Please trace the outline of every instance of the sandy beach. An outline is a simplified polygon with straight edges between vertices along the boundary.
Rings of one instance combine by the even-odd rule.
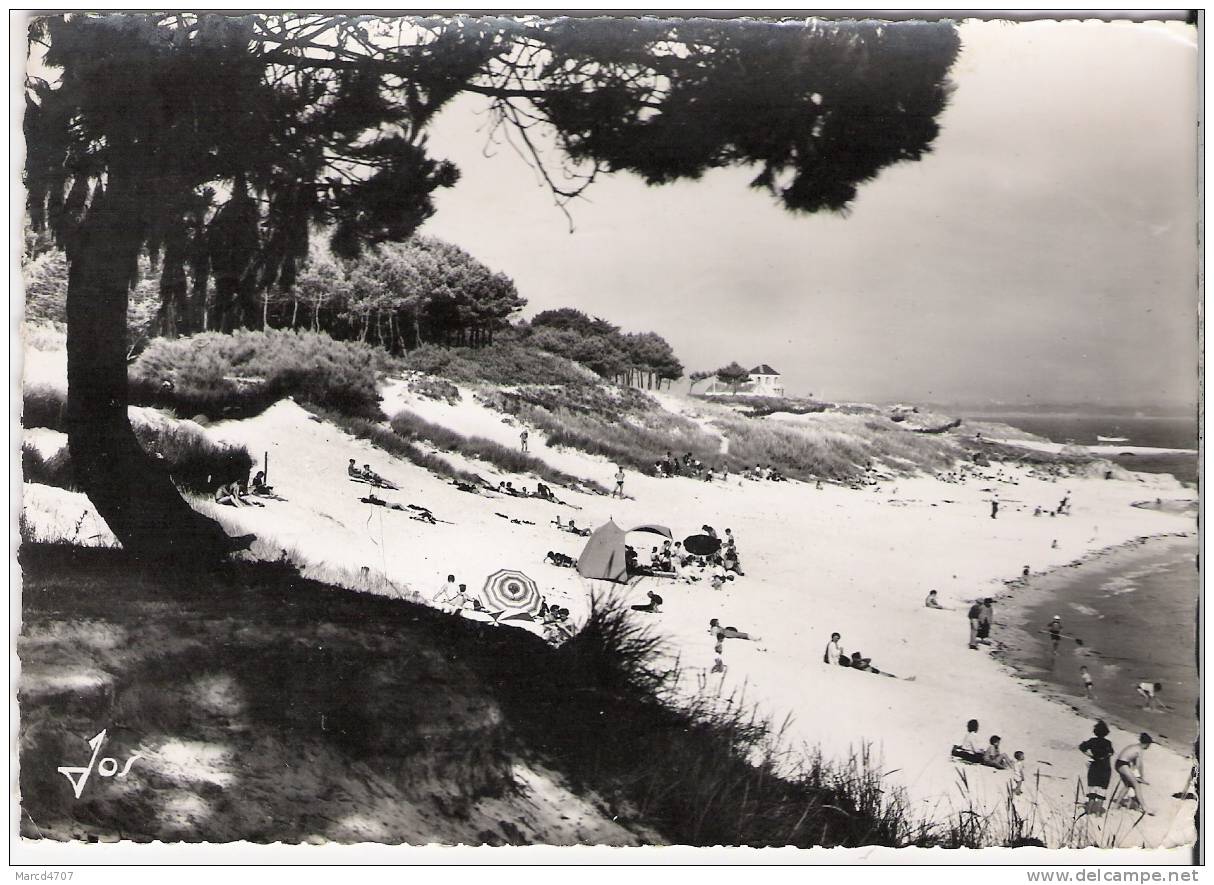
[[[548,598],[583,618],[593,593],[621,593],[633,604],[653,589],[665,599],[661,614],[646,615],[682,668],[682,690],[740,693],[766,715],[791,721],[785,736],[793,746],[818,747],[829,757],[844,757],[869,743],[893,783],[905,788],[916,813],[938,820],[971,807],[997,821],[1005,812],[1008,773],[951,761],[948,748],[962,737],[967,719],[980,719],[980,735],[1001,734],[1006,751],[1025,751],[1029,784],[1015,803],[1021,813],[1035,804],[1052,842],[1074,839],[1074,792],[1085,762],[1074,747],[1089,735],[1092,720],[1019,678],[988,651],[968,649],[966,610],[975,597],[1000,595],[1025,566],[1038,573],[1143,537],[1192,531],[1192,516],[1130,506],[1147,498],[1192,499],[1195,495],[1168,476],[1132,474],[1130,480],[1044,477],[1017,466],[980,468],[965,482],[947,482],[928,476],[899,478],[860,490],[738,479],[711,483],[628,475],[626,501],[558,490],[576,510],[538,500],[471,495],[330,426],[287,399],[252,420],[213,423],[204,431],[216,440],[244,444],[257,459],[269,452],[271,482],[286,501],[239,511],[198,502],[234,528],[258,534],[261,556],[286,548],[324,572],[380,572],[398,588],[432,597],[449,571],[475,591],[499,567],[519,568],[536,579]],[[668,526],[678,540],[708,524],[736,535],[745,575],[716,592],[709,584],[645,578],[623,591],[542,562],[549,549],[577,557],[585,541],[550,525],[557,515],[594,528],[610,518],[624,528],[651,522]],[[1194,840],[1193,803],[1170,799],[1190,771],[1185,756],[1163,746],[1152,749],[1152,818],[1114,809],[1088,834],[1092,843],[1128,847],[1181,846]],[[401,382],[383,390],[387,415],[405,406],[452,429],[516,445],[520,426],[477,402],[467,389],[458,405],[412,396]],[[358,500],[367,491],[346,478],[347,458],[371,465],[401,489],[380,494],[393,503],[425,505],[440,521],[433,526]],[[545,446],[539,433],[532,432],[531,454],[570,474],[607,483],[615,468],[602,458]],[[26,515],[35,522],[92,511],[84,496],[26,484]],[[835,630],[847,652],[859,650],[879,668],[906,678],[896,680],[824,665],[823,648]],[[710,617],[762,638],[726,641],[723,673],[711,673],[716,657],[707,628]],[[1052,507],[1069,493],[1071,515],[1033,518],[1034,506]],[[445,456],[495,482],[504,477],[486,464]],[[666,406],[696,415],[695,402],[663,396]],[[996,604],[993,639],[1001,641],[1007,612]],[[929,589],[938,589],[944,612],[923,607]],[[645,556],[655,536],[635,535],[629,539]],[[1120,750],[1134,735],[1117,728],[1111,738]],[[999,518],[990,518],[990,498],[999,494]]]

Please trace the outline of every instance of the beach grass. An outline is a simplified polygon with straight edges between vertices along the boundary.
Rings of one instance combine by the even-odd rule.
[[[547,482],[574,489],[587,487],[604,494],[608,491],[599,484],[589,480],[584,480],[551,467],[543,460],[483,437],[467,436],[438,424],[427,421],[409,410],[401,410],[391,420],[392,431],[407,441],[423,440],[444,450],[487,463],[505,472],[517,474],[532,474]]]

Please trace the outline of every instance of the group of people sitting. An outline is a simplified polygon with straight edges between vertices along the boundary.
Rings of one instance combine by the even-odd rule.
[[[349,478],[355,481],[367,483],[379,488],[397,490],[396,486],[376,473],[368,464],[364,464],[362,468],[358,467],[354,459],[350,458],[348,464],[347,471]]]
[[[824,651],[824,663],[872,673],[878,675],[883,675],[893,678],[901,678],[889,672],[880,670],[872,664],[872,658],[864,657],[860,651],[853,651],[850,656],[844,651],[841,645],[841,634],[836,632],[831,634],[831,638]],[[915,677],[906,677],[907,681],[914,681]]]
[[[667,450],[665,458],[654,462],[654,475],[658,477],[665,477],[684,476],[711,481],[718,475],[724,478],[728,478],[728,467],[724,466],[717,470],[705,465],[688,452],[680,459]]]
[[[558,499],[549,487],[541,482],[537,482],[536,491],[532,493],[521,487],[516,489],[510,481],[501,481],[495,490],[499,493],[520,498],[537,498],[566,506],[564,502]]]
[[[219,486],[214,493],[214,501],[218,504],[235,507],[250,506],[265,507],[264,503],[254,498],[267,498],[275,500],[285,500],[275,494],[272,487],[267,484],[265,471],[259,469],[247,484],[240,480],[236,480]]]
[[[978,737],[979,723],[975,718],[967,722],[966,733],[961,742],[951,747],[951,756],[965,762],[984,765],[1001,770],[1012,770],[1016,776],[1016,792],[1018,792],[1024,778],[1023,766],[1024,762],[1024,752],[1016,751],[1010,757],[1002,750],[1000,735],[991,735],[985,748],[980,746]]]
[[[748,478],[755,480],[778,481],[787,481],[787,478],[776,469],[769,464],[761,466],[757,463],[751,470],[745,471],[743,475]]]

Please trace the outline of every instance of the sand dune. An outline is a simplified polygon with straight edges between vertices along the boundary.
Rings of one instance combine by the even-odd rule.
[[[790,739],[837,757],[871,741],[895,783],[906,787],[917,812],[936,819],[970,806],[997,814],[1004,803],[1008,774],[965,766],[966,790],[959,789],[959,768],[947,756],[970,717],[981,720],[981,736],[999,733],[1006,751],[1025,750],[1031,782],[1016,803],[1024,810],[1038,799],[1054,842],[1072,821],[1075,784],[1086,768],[1076,746],[1090,734],[1091,721],[1037,693],[984,651],[968,650],[965,610],[975,597],[995,594],[1027,564],[1035,570],[1064,565],[1089,552],[1147,535],[1194,530],[1192,517],[1129,506],[1148,495],[1192,496],[1168,476],[1135,475],[1134,481],[1036,478],[1025,468],[990,467],[963,484],[922,476],[885,482],[866,491],[732,479],[727,483],[628,476],[629,501],[558,490],[580,513],[538,500],[474,496],[315,419],[287,400],[254,419],[213,424],[204,431],[215,439],[243,444],[258,458],[269,452],[271,482],[287,500],[261,509],[224,510],[225,519],[275,546],[296,549],[306,560],[354,570],[365,566],[425,596],[433,595],[449,571],[475,591],[496,568],[519,568],[535,578],[549,597],[583,617],[593,587],[574,572],[542,563],[546,550],[577,556],[584,542],[548,524],[558,514],[595,526],[611,518],[623,527],[657,521],[682,538],[706,523],[736,534],[746,576],[715,592],[706,582],[690,585],[645,578],[625,592],[635,602],[654,588],[665,598],[664,611],[648,617],[685,668],[683,690],[698,691],[702,679],[740,692],[778,720],[791,713]],[[1160,813],[1139,822],[1128,812],[1109,813],[1103,840],[1129,847],[1177,846],[1193,840],[1192,805],[1167,798],[1186,780],[1188,761],[1160,746],[1152,750],[1150,798]],[[414,398],[401,383],[385,389],[385,412],[405,407],[454,429],[517,446],[519,425],[476,402],[466,390],[459,405]],[[391,502],[424,504],[444,523],[429,525],[357,500],[368,491],[345,476],[347,458],[369,463],[402,490],[378,493]],[[605,459],[546,447],[533,431],[531,453],[565,472],[606,483],[614,469]],[[840,631],[845,650],[860,650],[879,667],[915,681],[888,679],[822,664],[823,649],[832,631]],[[715,656],[706,628],[710,617],[763,637],[760,642],[728,641],[723,656],[728,672],[709,675]],[[1034,519],[1034,506],[1052,507],[1069,492],[1072,516]],[[934,587],[951,611],[928,611],[921,600]],[[996,490],[1002,502],[998,520],[989,518],[989,500]],[[630,539],[645,555],[654,537],[641,534]],[[1111,738],[1119,749],[1134,738],[1116,730]],[[500,475],[486,464],[472,465],[488,479]]]

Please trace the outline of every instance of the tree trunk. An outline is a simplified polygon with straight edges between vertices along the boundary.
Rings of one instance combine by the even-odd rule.
[[[127,417],[128,387],[125,338],[129,280],[142,239],[135,197],[112,173],[109,192],[99,195],[83,223],[70,259],[67,301],[68,400],[66,418],[70,456],[77,481],[125,549],[142,558],[164,561],[215,559],[235,548],[218,523],[193,511],[178,492],[164,464],[148,457],[139,445]]]

